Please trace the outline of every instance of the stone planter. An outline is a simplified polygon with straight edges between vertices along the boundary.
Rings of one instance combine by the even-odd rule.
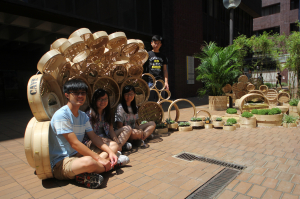
[[[224,121],[213,121],[213,127],[216,128],[222,128],[224,124]]]
[[[256,117],[254,116],[250,118],[242,117],[240,115],[239,121],[241,129],[242,128],[255,128],[256,126]]]
[[[293,127],[297,127],[297,123],[283,123],[283,127],[289,128]]]
[[[169,129],[173,129],[177,130],[178,128],[178,123],[176,122],[172,124],[167,124],[167,128]]]
[[[178,129],[180,131],[192,131],[193,130],[192,126],[179,126]]]
[[[205,129],[212,129],[213,128],[213,124],[209,123],[211,124],[204,124]]]
[[[189,121],[189,123],[190,123],[192,127],[203,127],[204,125],[204,121]]]
[[[160,129],[155,129],[155,134],[161,134],[168,133],[168,128],[158,128]]]
[[[254,115],[256,118],[256,122],[258,127],[263,126],[281,126],[283,116],[282,112],[281,114],[273,115],[260,115],[254,114]]]
[[[236,128],[235,126],[223,126],[223,130],[229,131],[233,131],[237,129]]]

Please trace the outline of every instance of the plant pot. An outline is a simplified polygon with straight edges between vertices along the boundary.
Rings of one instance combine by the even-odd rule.
[[[227,109],[227,96],[209,96],[209,110],[211,110],[222,111]]]
[[[192,126],[179,126],[178,129],[180,131],[192,131],[193,130]]]
[[[273,107],[269,107],[272,108],[279,108],[282,112],[284,115],[288,110],[289,112],[289,107],[287,106],[277,106]]]
[[[204,125],[204,121],[189,121],[189,123],[190,123],[192,127],[203,127]]]
[[[240,115],[238,114],[224,114],[226,115],[222,116],[222,120],[223,120],[225,124],[229,118],[233,118],[237,120],[238,123],[239,121]]]
[[[212,129],[213,128],[213,124],[209,123],[211,124],[204,124],[205,129]]]
[[[213,121],[213,127],[216,128],[222,128],[224,124],[224,121]]]
[[[167,124],[167,128],[170,129],[176,129],[177,131],[178,127],[178,123],[176,122],[172,124]]]
[[[289,106],[289,115],[295,116],[299,116],[297,108],[297,106]]]
[[[283,127],[289,128],[293,127],[297,127],[297,123],[283,123]]]
[[[237,123],[232,125],[236,127],[236,128],[240,128],[240,124]]]
[[[155,129],[155,134],[161,134],[168,133],[168,128],[158,128],[160,129]]]
[[[223,126],[223,130],[229,131],[233,131],[237,129],[236,128],[235,126]]]
[[[258,127],[263,126],[281,126],[283,116],[282,112],[281,114],[273,115],[260,115],[254,114],[254,115],[256,118],[256,122]]]
[[[239,121],[241,129],[242,128],[255,128],[256,126],[256,117],[253,116],[253,117],[248,118],[240,116]]]

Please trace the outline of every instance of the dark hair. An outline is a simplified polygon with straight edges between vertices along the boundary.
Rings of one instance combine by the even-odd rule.
[[[159,35],[154,35],[152,38],[151,42],[156,41],[161,41],[161,44],[163,40],[161,36]]]
[[[102,97],[105,96],[106,93],[108,97],[108,105],[105,107],[104,112],[105,113],[104,117],[104,121],[110,124],[111,126],[112,122],[111,111],[110,106],[109,93],[103,89],[97,89],[94,93],[91,101],[90,106],[87,110],[91,109],[95,112],[95,116],[92,116],[91,114],[91,118],[92,126],[98,121],[100,117],[98,111],[97,104],[97,100]]]
[[[121,103],[124,110],[128,115],[128,112],[129,114],[128,109],[125,98],[124,99],[124,94],[130,92],[131,90],[135,93],[136,93],[135,90],[134,86],[128,85],[124,87],[122,91],[122,96]],[[131,103],[131,107],[134,114],[137,114],[137,109],[136,105],[135,96],[133,100]]]
[[[72,91],[85,90],[87,93],[88,87],[84,81],[80,79],[73,79],[68,81],[64,84],[63,88],[63,92],[65,93],[69,93],[68,94]]]

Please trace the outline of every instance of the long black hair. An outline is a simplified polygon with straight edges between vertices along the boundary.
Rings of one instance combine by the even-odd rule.
[[[128,109],[125,98],[124,99],[124,94],[130,92],[132,90],[135,94],[136,92],[134,86],[128,85],[124,87],[122,93],[122,98],[121,103],[124,110],[128,115],[128,112],[129,114]],[[131,107],[134,114],[137,114],[137,109],[136,105],[135,96],[133,100],[131,103]]]
[[[105,107],[104,112],[105,113],[104,117],[104,121],[112,125],[112,119],[110,106],[109,93],[103,89],[100,88],[95,91],[92,97],[92,99],[90,105],[90,109],[91,109],[95,112],[95,116],[93,115],[91,115],[91,121],[93,126],[97,121],[98,121],[100,117],[98,111],[97,104],[97,100],[102,97],[105,96],[106,93],[108,97],[108,105]]]

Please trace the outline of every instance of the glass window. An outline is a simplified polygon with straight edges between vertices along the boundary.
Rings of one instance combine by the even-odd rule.
[[[299,9],[299,0],[291,0],[290,3],[290,10],[297,9]]]
[[[273,14],[280,13],[280,3],[276,4],[262,8],[262,16],[267,16]]]

